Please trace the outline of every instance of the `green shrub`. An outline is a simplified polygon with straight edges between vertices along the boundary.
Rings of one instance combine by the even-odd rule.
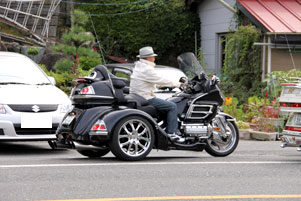
[[[243,107],[242,105],[238,106],[238,99],[234,97],[230,98],[232,99],[230,103],[226,105],[225,103],[222,107],[224,112],[231,115],[232,116],[238,120],[243,120],[244,116],[244,113],[242,107]]]
[[[57,61],[55,65],[54,64],[54,69],[57,71],[55,72],[62,73],[66,72],[71,73],[72,71],[72,69],[74,65],[74,62],[68,59],[62,59],[58,61]]]
[[[260,38],[260,31],[256,27],[252,25],[246,26],[239,26],[237,31],[227,34],[226,37],[225,58],[221,80],[223,81],[222,89],[225,94],[233,94],[233,96],[238,98],[240,104],[247,102],[248,97],[254,95],[258,96],[262,95],[263,84],[261,81],[261,48],[257,46],[254,46],[254,42],[258,42]]]
[[[96,67],[97,65],[101,64],[101,62],[100,58],[96,58],[83,56],[84,57],[79,57],[79,60],[80,68],[82,68],[82,70],[88,71],[92,68]]]
[[[250,127],[249,123],[248,123],[240,120],[236,122],[239,129],[250,129]]]
[[[26,53],[29,55],[34,55],[32,56],[37,55],[39,54],[39,49],[35,48],[30,48],[28,49],[27,49]]]

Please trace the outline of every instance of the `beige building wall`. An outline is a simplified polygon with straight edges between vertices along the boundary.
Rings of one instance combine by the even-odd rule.
[[[288,49],[272,49],[272,61],[271,65],[272,67],[272,71],[287,71],[293,69],[294,69],[293,62],[294,60],[296,69],[297,69],[301,70],[301,49],[297,50],[292,50],[292,54],[293,60],[292,62],[292,59]]]
[[[294,69],[294,66],[292,61],[291,56],[288,49],[278,49],[272,48],[271,65],[271,71],[288,71]],[[292,50],[292,54],[296,69],[301,70],[301,49],[297,50]],[[268,51],[266,47],[265,71],[266,73],[268,70]]]

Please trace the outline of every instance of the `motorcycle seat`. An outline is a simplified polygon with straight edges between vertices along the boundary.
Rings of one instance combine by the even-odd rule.
[[[155,107],[151,105],[149,105],[148,100],[141,96],[133,93],[129,93],[131,94],[126,95],[125,98],[128,107],[144,111],[145,112],[153,117],[157,117],[157,111]]]

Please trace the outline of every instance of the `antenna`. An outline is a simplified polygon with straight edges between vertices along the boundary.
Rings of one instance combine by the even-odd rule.
[[[95,27],[90,13],[89,11],[89,15],[92,25],[95,35],[97,42],[100,52],[102,59],[104,63],[105,65],[106,63],[103,53],[102,49],[99,44],[99,41]]]
[[[293,66],[296,71],[296,68],[292,53],[291,49],[289,45],[288,39],[286,33],[285,36],[286,40],[290,55],[293,65]]]

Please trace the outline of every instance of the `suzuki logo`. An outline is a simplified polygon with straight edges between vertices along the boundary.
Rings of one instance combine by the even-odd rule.
[[[39,106],[37,105],[33,105],[32,107],[32,111],[37,112],[41,111],[40,110]]]

